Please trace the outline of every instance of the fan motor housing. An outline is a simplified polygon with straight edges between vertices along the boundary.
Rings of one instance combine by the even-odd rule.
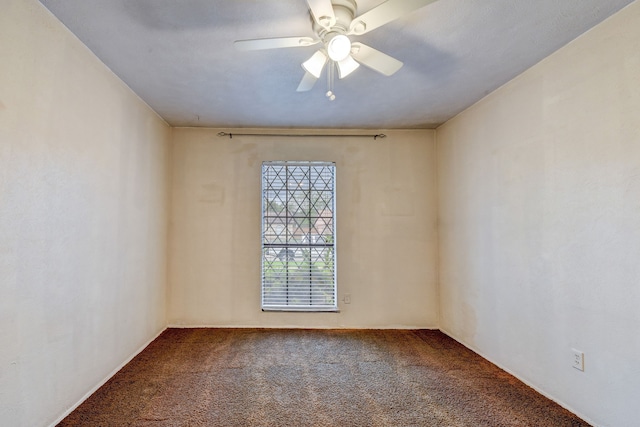
[[[356,15],[357,7],[355,0],[332,0],[332,4],[337,22],[331,28],[326,28],[316,23],[312,15],[311,17],[312,27],[319,39],[326,43],[337,34],[345,34],[349,31],[350,25]]]

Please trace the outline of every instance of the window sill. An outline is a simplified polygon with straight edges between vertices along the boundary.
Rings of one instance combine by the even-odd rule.
[[[325,308],[311,308],[281,307],[263,307],[262,310],[264,312],[289,312],[312,313],[338,313],[341,311],[337,307]]]

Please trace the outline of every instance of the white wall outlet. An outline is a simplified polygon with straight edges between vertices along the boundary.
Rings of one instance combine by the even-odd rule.
[[[344,294],[343,298],[343,302],[346,304],[350,304],[351,302],[351,295],[349,294]]]
[[[572,366],[576,369],[582,371],[584,371],[584,353],[581,351],[574,349],[572,349]]]

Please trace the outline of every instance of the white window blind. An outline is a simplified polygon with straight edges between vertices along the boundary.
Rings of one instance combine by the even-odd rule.
[[[335,201],[335,164],[324,162],[265,162],[262,166],[262,310],[308,311],[333,311],[337,309],[336,300]]]

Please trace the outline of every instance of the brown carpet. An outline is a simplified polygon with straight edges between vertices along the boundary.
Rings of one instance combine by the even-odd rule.
[[[589,426],[585,422],[440,332],[424,330],[283,330],[258,329],[170,329],[165,332],[58,425],[61,426],[445,426]]]

